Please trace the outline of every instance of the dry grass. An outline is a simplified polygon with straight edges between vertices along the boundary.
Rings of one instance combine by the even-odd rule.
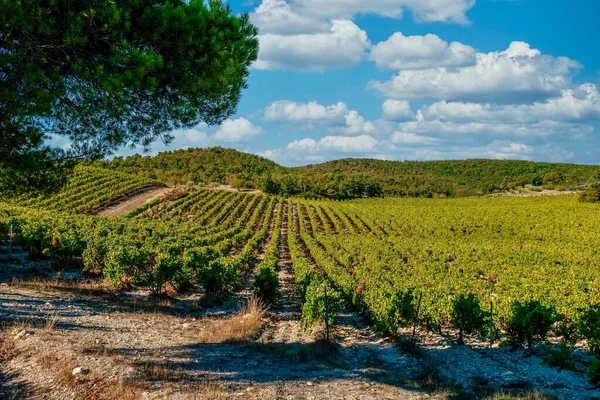
[[[527,392],[519,394],[501,393],[497,393],[485,398],[487,400],[552,400],[557,399],[557,397],[551,396],[547,396],[537,391]]]
[[[170,363],[161,361],[160,362],[156,362],[148,361],[150,362],[141,363],[136,365],[137,369],[147,378],[157,380],[164,382],[180,382],[185,380],[186,375],[185,370],[176,367]]]
[[[47,333],[54,331],[59,319],[59,317],[57,313],[55,313],[49,317],[44,324],[42,328],[42,332]]]
[[[87,398],[97,400],[138,400],[142,398],[143,388],[120,383],[116,383],[108,381],[99,380],[95,380],[91,386],[91,388],[86,392]]]
[[[162,196],[165,200],[170,201],[174,201],[184,197],[188,195],[190,193],[189,192],[188,188],[184,187],[175,187],[166,193]]]
[[[261,300],[254,296],[249,301],[246,306],[242,307],[237,314],[229,318],[212,321],[207,329],[203,331],[200,337],[200,341],[204,343],[238,343],[247,341],[254,337],[259,330],[263,325],[263,321],[266,311],[264,305]]]
[[[227,398],[227,393],[223,387],[219,383],[215,382],[205,382],[200,384],[197,390],[194,394],[194,399],[203,400],[223,400]]]
[[[11,360],[17,356],[17,351],[14,344],[14,341],[2,334],[0,337],[0,362],[6,362]]]
[[[72,373],[73,369],[77,367],[77,361],[75,357],[66,357],[62,355],[46,354],[37,359],[39,365],[50,371],[54,371],[62,384],[73,387],[77,382],[77,378]]]

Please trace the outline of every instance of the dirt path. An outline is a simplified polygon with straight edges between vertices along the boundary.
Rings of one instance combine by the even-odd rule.
[[[171,190],[171,188],[158,187],[123,200],[124,201],[100,211],[97,215],[108,217],[119,216],[125,215],[130,212],[151,202],[162,196]]]
[[[498,196],[511,197],[531,197],[546,196],[569,195],[574,194],[581,193],[581,191],[575,190],[565,190],[561,191],[557,190],[546,190],[536,191],[525,189],[520,191],[504,192]],[[489,195],[492,197],[495,197],[499,195]]]
[[[145,312],[117,301],[113,305],[67,294],[44,293],[5,285],[0,288],[0,321],[25,321],[15,332],[24,327],[28,334],[14,342],[17,354],[10,361],[1,363],[0,398],[57,399],[165,399],[241,398],[249,399],[312,398],[410,399],[431,398],[426,392],[405,387],[393,378],[391,370],[386,373],[376,369],[364,371],[353,363],[347,365],[345,356],[335,361],[319,358],[319,348],[310,343],[269,340],[235,344],[202,342],[198,340],[212,319],[189,316],[185,317],[166,311]],[[223,397],[206,396],[204,382],[215,382]],[[77,366],[91,371],[84,377],[76,378],[70,373]],[[56,323],[51,329],[43,328],[51,319]],[[131,387],[132,394],[121,393],[124,387]],[[12,342],[10,330],[4,338]],[[98,391],[98,396],[90,396],[90,391]]]

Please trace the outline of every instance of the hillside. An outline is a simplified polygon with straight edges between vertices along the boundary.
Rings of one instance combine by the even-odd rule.
[[[158,181],[140,176],[88,166],[78,165],[67,179],[65,185],[56,192],[27,195],[14,199],[10,198],[4,199],[0,195],[0,201],[4,200],[16,205],[48,210],[81,213],[86,212],[97,206],[114,199],[164,185]]]
[[[562,188],[572,188],[590,181],[598,166],[506,160],[471,159],[467,160],[433,161],[388,161],[369,159],[343,159],[324,163],[297,168],[300,175],[315,182],[326,179],[330,176],[342,176],[346,179],[360,179],[378,183],[386,195],[391,196],[426,197],[437,194],[443,194],[450,197],[459,197],[491,193],[529,184],[539,186],[544,185]],[[544,181],[545,176],[553,172],[558,173],[559,179],[555,181]]]
[[[170,184],[184,184],[190,181],[201,184],[222,183],[230,183],[234,176],[251,186],[257,185],[257,177],[267,174],[282,172],[286,169],[271,161],[264,158],[230,149],[216,147],[204,149],[186,149],[160,153],[154,157],[137,155],[130,156],[126,158],[116,157],[111,161],[101,161],[96,165],[154,179]]]
[[[555,188],[572,188],[588,183],[599,166],[520,161],[479,159],[452,161],[388,161],[369,159],[343,159],[319,164],[293,168],[284,167],[264,158],[230,149],[216,148],[192,149],[161,153],[153,157],[136,155],[125,158],[117,157],[110,161],[103,161],[98,165],[173,184],[191,182],[203,184],[219,183],[258,188],[269,193],[285,195],[301,195],[306,198],[330,198],[342,200],[352,198],[386,196],[411,197],[435,197],[441,195],[449,197],[459,197],[488,194],[530,184]],[[547,175],[555,172],[559,175]]]

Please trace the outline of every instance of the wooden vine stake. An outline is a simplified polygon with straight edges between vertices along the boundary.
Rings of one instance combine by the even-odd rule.
[[[13,225],[11,222],[9,233],[9,255],[13,254],[12,253],[13,235]]]
[[[419,296],[419,298],[417,306],[416,313],[413,323],[412,342],[415,343],[416,343],[416,329],[419,319],[420,308],[422,299],[422,291]]]
[[[491,353],[493,346],[494,329],[493,320],[493,300],[490,300],[490,338],[489,349]]]
[[[324,287],[324,297],[325,313],[325,317],[326,337],[328,343],[330,339],[330,337],[329,318],[328,301],[327,288],[327,284],[325,284]]]

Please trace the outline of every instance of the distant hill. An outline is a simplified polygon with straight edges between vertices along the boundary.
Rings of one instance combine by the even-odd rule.
[[[385,195],[418,197],[439,194],[449,196],[466,196],[487,194],[529,184],[537,186],[547,185],[562,188],[572,188],[588,183],[599,166],[521,161],[476,159],[443,161],[388,161],[369,159],[343,159],[299,168],[300,175],[319,181],[330,175],[342,175],[349,178],[379,182]],[[555,171],[559,178],[552,180],[547,175]]]
[[[387,161],[371,159],[343,159],[324,163],[293,168],[284,167],[264,158],[230,149],[217,147],[205,149],[192,149],[161,153],[155,157],[134,155],[126,158],[117,157],[111,161],[99,162],[99,166],[118,170],[172,184],[191,182],[205,184],[216,183],[259,188],[269,193],[287,195],[300,195],[311,198],[322,197],[340,199],[381,196],[422,197],[436,197],[442,195],[449,197],[481,195],[512,189],[519,186],[530,185],[558,188],[572,188],[589,183],[595,172],[599,170],[599,166],[521,161],[476,159],[452,161]]]
[[[116,157],[111,161],[103,161],[96,163],[96,165],[154,179],[170,184],[183,184],[190,182],[205,184],[217,183],[222,184],[229,184],[233,178],[238,178],[250,186],[256,185],[259,176],[282,172],[286,169],[267,159],[254,155],[220,147],[177,150],[170,152],[163,152],[153,157],[149,156],[134,155],[126,158]]]

